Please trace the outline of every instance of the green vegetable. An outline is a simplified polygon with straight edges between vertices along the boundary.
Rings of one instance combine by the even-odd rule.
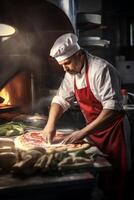
[[[19,122],[14,122],[13,121],[0,125],[0,136],[12,136],[19,135],[24,133],[25,125],[24,124]]]
[[[9,130],[6,132],[6,136],[9,136],[7,137],[12,136],[19,135],[20,134],[18,130],[12,129],[13,130]]]
[[[5,136],[6,132],[6,129],[4,128],[0,128],[0,136]]]

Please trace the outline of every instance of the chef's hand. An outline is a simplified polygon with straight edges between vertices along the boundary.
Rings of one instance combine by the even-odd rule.
[[[83,140],[84,136],[83,137],[83,132],[80,130],[76,131],[75,131],[65,138],[62,142],[62,144],[76,143],[77,143],[82,140]]]
[[[55,135],[56,135],[56,129],[53,127],[47,126],[47,124],[43,130],[43,133],[47,143],[51,144]]]

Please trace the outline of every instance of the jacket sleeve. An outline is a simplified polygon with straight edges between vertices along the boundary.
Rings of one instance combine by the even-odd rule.
[[[52,103],[55,103],[60,104],[63,109],[64,112],[68,109],[75,100],[74,89],[74,76],[69,74],[70,73],[66,73],[62,82],[57,92],[56,96],[54,96],[53,100],[52,98]]]

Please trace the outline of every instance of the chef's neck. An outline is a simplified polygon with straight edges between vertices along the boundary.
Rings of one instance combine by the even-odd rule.
[[[81,51],[81,56],[80,60],[81,64],[81,68],[79,73],[81,73],[82,70],[86,64],[86,58],[87,60],[86,55],[84,51]]]

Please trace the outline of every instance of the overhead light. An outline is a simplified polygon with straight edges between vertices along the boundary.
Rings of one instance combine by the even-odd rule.
[[[0,23],[0,37],[7,37],[13,35],[15,32],[15,28],[9,25]]]

